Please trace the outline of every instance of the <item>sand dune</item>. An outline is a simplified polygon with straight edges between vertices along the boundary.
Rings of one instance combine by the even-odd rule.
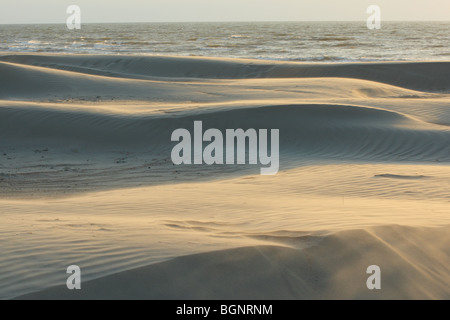
[[[280,153],[282,170],[293,168],[298,165],[317,160],[330,161],[400,162],[447,163],[450,159],[450,131],[445,128],[425,123],[391,111],[354,106],[334,105],[289,105],[255,108],[255,107],[203,113],[192,116],[130,116],[110,115],[39,108],[0,108],[0,123],[3,142],[15,147],[3,152],[11,160],[4,163],[4,174],[0,184],[10,188],[2,188],[1,195],[20,197],[27,195],[31,177],[35,189],[55,193],[63,184],[67,188],[75,184],[85,187],[72,187],[73,192],[96,190],[98,185],[108,181],[107,188],[119,188],[125,179],[133,186],[175,182],[171,175],[164,174],[165,171],[177,171],[179,181],[191,181],[194,169],[194,179],[216,178],[239,174],[254,174],[259,169],[251,165],[202,166],[173,168],[170,159],[171,148],[176,144],[170,141],[171,133],[178,128],[187,128],[193,130],[193,121],[202,120],[206,128],[216,128],[224,132],[228,128],[260,129],[281,128]],[[107,172],[116,175],[113,182]],[[130,176],[140,176],[139,179],[130,180]],[[200,177],[195,171],[203,172]],[[38,162],[29,162],[30,158]]]
[[[1,183],[5,186],[0,192],[5,196],[23,197],[30,194],[29,182],[31,177],[36,190],[50,194],[59,193],[61,183],[75,192],[97,190],[101,184],[108,189],[120,187],[125,179],[130,186],[149,185],[173,182],[173,177],[164,173],[172,170],[168,156],[173,145],[170,141],[170,135],[176,128],[192,128],[194,120],[202,120],[207,127],[223,130],[230,128],[277,128],[281,129],[280,146],[282,170],[292,168],[306,161],[327,160],[352,161],[418,161],[432,163],[446,163],[450,157],[448,149],[450,117],[448,110],[448,99],[445,94],[427,93],[371,81],[367,68],[372,68],[372,64],[349,65],[360,70],[359,79],[338,78],[235,79],[249,75],[243,61],[189,58],[88,56],[23,56],[1,56],[0,69],[0,97],[7,100],[0,100],[0,131],[7,159]],[[189,181],[193,179],[255,173],[250,166],[211,167],[203,165],[200,170],[180,167],[178,181]],[[221,65],[227,70],[238,70],[244,74],[228,73],[229,80],[220,80],[173,78],[189,76],[190,67],[226,77]],[[415,82],[415,68],[405,64],[388,64],[393,78],[399,68],[407,69],[410,80]],[[153,75],[153,67],[162,68],[165,79],[135,79],[134,74]],[[337,65],[316,65],[320,70],[333,70]],[[289,70],[304,68],[304,64],[291,64]],[[245,61],[246,65],[261,67],[258,61]],[[39,167],[29,161],[29,155],[39,163]],[[112,76],[99,70],[121,73]],[[114,182],[106,172],[114,173]],[[272,68],[280,68],[279,63],[273,63]],[[171,66],[174,73],[165,70]],[[82,68],[74,71],[74,65]]]
[[[361,143],[372,143],[378,140],[385,140],[384,134],[388,134],[391,139],[395,139],[396,135],[416,133],[420,139],[430,135],[435,144],[448,139],[449,130],[445,127],[434,125],[391,111],[360,106],[315,104],[298,105],[282,105],[256,108],[252,107],[220,111],[198,113],[194,115],[160,116],[138,116],[108,115],[96,113],[66,111],[49,108],[4,107],[0,109],[1,114],[2,134],[4,138],[13,140],[30,139],[39,141],[52,140],[55,136],[73,141],[78,140],[86,145],[95,144],[100,148],[112,144],[117,146],[126,145],[131,148],[135,145],[161,148],[170,144],[170,134],[177,128],[193,128],[193,121],[200,120],[208,127],[223,130],[227,128],[259,129],[266,128],[282,128],[286,133],[281,139],[287,149],[293,147],[299,142],[312,148],[321,140],[327,148],[333,146],[328,142],[336,134],[343,134],[352,137],[352,141],[345,139],[336,139],[338,143],[347,145],[358,144],[354,139],[359,139],[358,134],[373,134],[373,138],[364,139]],[[304,147],[302,151],[308,151],[308,147]],[[307,144],[311,138],[313,143]]]
[[[91,74],[125,77],[199,78],[227,79],[270,78],[298,78],[333,77],[362,79],[385,83],[416,90],[444,92],[448,92],[450,85],[448,75],[450,68],[449,62],[393,63],[349,63],[321,65],[303,63],[269,62],[253,60],[247,60],[187,57],[135,56],[98,56],[80,55],[76,56],[40,55],[29,54],[23,55],[12,55],[4,54],[0,59],[4,61]]]
[[[70,291],[64,286],[52,288],[39,293],[22,296],[18,299],[246,299],[250,297],[257,299],[448,299],[450,295],[448,288],[450,273],[448,268],[450,253],[450,234],[448,228],[432,229],[422,228],[418,229],[395,226],[355,230],[337,233],[323,238],[318,245],[302,250],[277,246],[260,246],[226,250],[182,257],[166,262],[123,272],[85,283],[81,291]],[[383,274],[382,291],[368,291],[366,284],[367,278],[366,269],[373,264],[379,264]]]
[[[0,284],[0,298],[10,298],[64,283],[64,267],[79,263],[87,270],[82,292],[74,293],[58,287],[22,298],[102,298],[201,299],[206,298],[259,299],[350,299],[449,298],[449,232],[450,95],[450,62],[314,64],[188,57],[0,54],[0,218],[0,244],[2,248]],[[171,133],[178,128],[192,129],[194,121],[201,120],[205,128],[280,129],[280,171],[275,177],[260,177],[258,165],[174,166],[171,161]],[[377,292],[366,289],[366,267],[377,263],[383,270],[383,290]],[[33,272],[30,256],[39,269]]]

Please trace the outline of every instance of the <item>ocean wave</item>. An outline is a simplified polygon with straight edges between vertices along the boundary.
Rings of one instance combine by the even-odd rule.
[[[0,41],[5,44],[2,51],[19,52],[63,52],[73,54],[81,53],[102,54],[115,54],[119,51],[130,55],[151,52],[188,56],[203,55],[202,51],[213,49],[211,55],[229,58],[258,58],[287,61],[331,62],[336,61],[417,61],[448,60],[448,37],[443,35],[447,33],[449,23],[439,23],[419,24],[385,23],[382,30],[376,33],[368,33],[366,26],[356,23],[341,23],[337,29],[335,23],[216,23],[199,24],[168,23],[164,24],[118,24],[96,25],[84,24],[81,33],[68,33],[62,25],[47,26],[36,26],[24,33],[23,26],[8,26],[0,30]],[[92,45],[97,43],[115,44],[110,48]],[[404,33],[406,27],[413,36]],[[264,53],[259,52],[264,47]]]

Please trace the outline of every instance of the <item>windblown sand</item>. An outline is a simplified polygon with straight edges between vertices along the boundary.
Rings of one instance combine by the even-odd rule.
[[[449,62],[317,64],[181,57],[0,54],[0,298],[81,299],[368,299],[450,299],[450,66]],[[202,120],[204,127],[221,129],[280,129],[280,172],[274,176],[259,176],[260,165],[174,166],[171,161],[171,132],[179,127],[192,130],[194,120]],[[74,264],[82,268],[82,291],[68,291],[65,285],[67,267]],[[368,290],[366,268],[371,265],[381,266],[382,290]]]

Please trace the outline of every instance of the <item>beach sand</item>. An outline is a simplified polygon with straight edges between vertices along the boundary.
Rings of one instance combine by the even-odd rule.
[[[191,57],[18,54],[1,53],[0,58],[0,282],[0,298],[47,299],[450,299],[450,62],[402,62],[319,64]],[[280,173],[262,177],[259,165],[173,165],[171,134],[177,127],[191,130],[195,121],[202,120],[204,128],[231,129],[280,129]],[[82,290],[71,291],[66,288],[67,266],[78,265],[82,271]],[[366,269],[373,264],[381,268],[381,290],[368,290]]]

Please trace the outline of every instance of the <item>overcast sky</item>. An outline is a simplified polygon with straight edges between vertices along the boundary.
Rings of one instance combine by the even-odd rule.
[[[383,20],[408,20],[412,21],[421,20],[450,20],[450,0],[68,0],[0,0],[0,24],[25,23],[65,23],[67,17],[66,8],[72,4],[79,5],[82,11],[82,22],[161,22],[184,21],[349,21],[363,21],[367,19],[366,9],[371,3],[381,6]]]

